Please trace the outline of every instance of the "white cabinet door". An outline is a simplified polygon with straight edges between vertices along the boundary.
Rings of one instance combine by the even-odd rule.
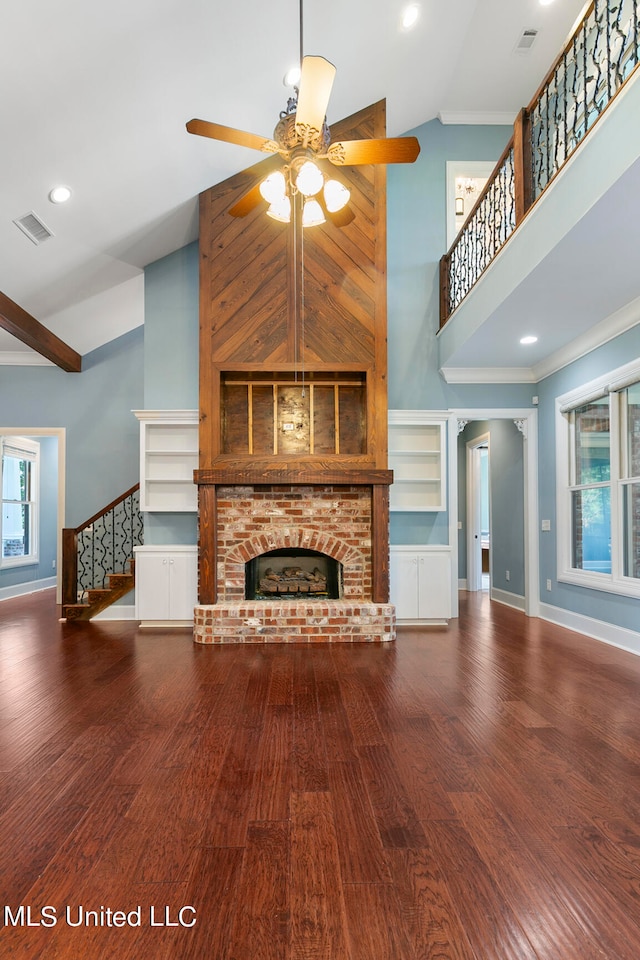
[[[144,546],[135,549],[136,565],[136,619],[143,621],[192,621],[197,600],[197,547],[154,547]]]
[[[418,581],[419,585],[418,610],[418,619],[439,620],[451,618],[451,588],[450,557],[449,552],[442,552],[426,552],[418,554]]]
[[[194,608],[197,603],[197,565],[194,561],[194,555],[169,555],[169,618],[173,620],[192,620],[194,615]]]
[[[392,547],[390,555],[390,594],[391,602],[396,606],[396,619],[409,619],[413,620],[419,618],[418,557],[416,553],[394,552]]]
[[[145,554],[136,551],[135,591],[136,597],[136,619],[143,620],[169,620],[169,570],[168,557],[160,554],[149,553]]]

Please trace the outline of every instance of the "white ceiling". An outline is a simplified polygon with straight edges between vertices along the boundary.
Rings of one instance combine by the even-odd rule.
[[[261,158],[252,151],[187,135],[184,124],[194,116],[270,136],[288,95],[281,78],[299,56],[298,3],[294,0],[233,0],[115,0],[102,4],[78,0],[34,0],[3,5],[3,26],[0,176],[0,289],[82,354],[143,322],[141,272],[144,266],[197,238],[197,194]],[[386,96],[388,135],[399,135],[439,115],[490,114],[512,118],[531,98],[584,7],[584,0],[558,0],[546,7],[535,0],[422,0],[420,22],[410,34],[398,29],[403,0],[306,0],[304,7],[304,51],[328,57],[338,68],[327,117],[330,124]],[[55,235],[37,247],[11,221],[33,211]],[[74,196],[65,206],[49,203],[48,191],[59,182],[70,185]],[[540,31],[528,55],[513,49],[525,27]],[[0,330],[0,353],[29,351],[22,344]]]

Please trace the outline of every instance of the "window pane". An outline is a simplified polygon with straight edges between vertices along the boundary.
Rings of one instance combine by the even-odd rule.
[[[602,573],[611,573],[611,528],[610,505],[610,487],[604,487],[588,490],[572,492],[573,541],[573,568]]]
[[[2,508],[3,514],[2,521],[2,554],[3,558],[26,556],[30,555],[29,532],[29,507],[25,505],[4,503]]]
[[[602,482],[610,480],[610,429],[609,400],[606,396],[575,410],[575,443],[576,485]]]
[[[640,384],[635,384],[624,391],[627,408],[627,445],[628,469],[628,477],[640,477]]]
[[[5,455],[3,458],[2,471],[3,499],[21,501],[29,498],[29,485],[30,463],[17,457]]]
[[[640,483],[624,485],[623,503],[624,507],[624,575],[628,577],[640,578]]]

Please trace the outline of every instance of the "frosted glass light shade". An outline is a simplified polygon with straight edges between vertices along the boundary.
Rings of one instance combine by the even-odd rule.
[[[291,202],[289,197],[285,196],[270,205],[266,212],[268,216],[280,222],[288,223],[291,218]]]
[[[302,218],[302,227],[308,227],[318,225],[325,222],[325,217],[318,201],[314,199],[307,199],[304,204]]]
[[[324,198],[326,207],[329,212],[334,213],[342,209],[348,202],[350,198],[350,192],[343,184],[336,180],[328,180],[324,186]]]
[[[299,192],[306,197],[313,196],[319,192],[322,188],[324,181],[323,175],[317,166],[312,161],[308,160],[302,164],[296,179],[296,186]]]
[[[279,201],[286,198],[286,183],[284,175],[281,171],[274,171],[261,183],[259,189],[262,196],[269,204],[275,204]]]

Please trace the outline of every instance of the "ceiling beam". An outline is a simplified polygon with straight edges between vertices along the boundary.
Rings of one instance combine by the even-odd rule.
[[[0,327],[67,372],[80,372],[82,360],[81,356],[17,304],[4,294],[0,292]]]

